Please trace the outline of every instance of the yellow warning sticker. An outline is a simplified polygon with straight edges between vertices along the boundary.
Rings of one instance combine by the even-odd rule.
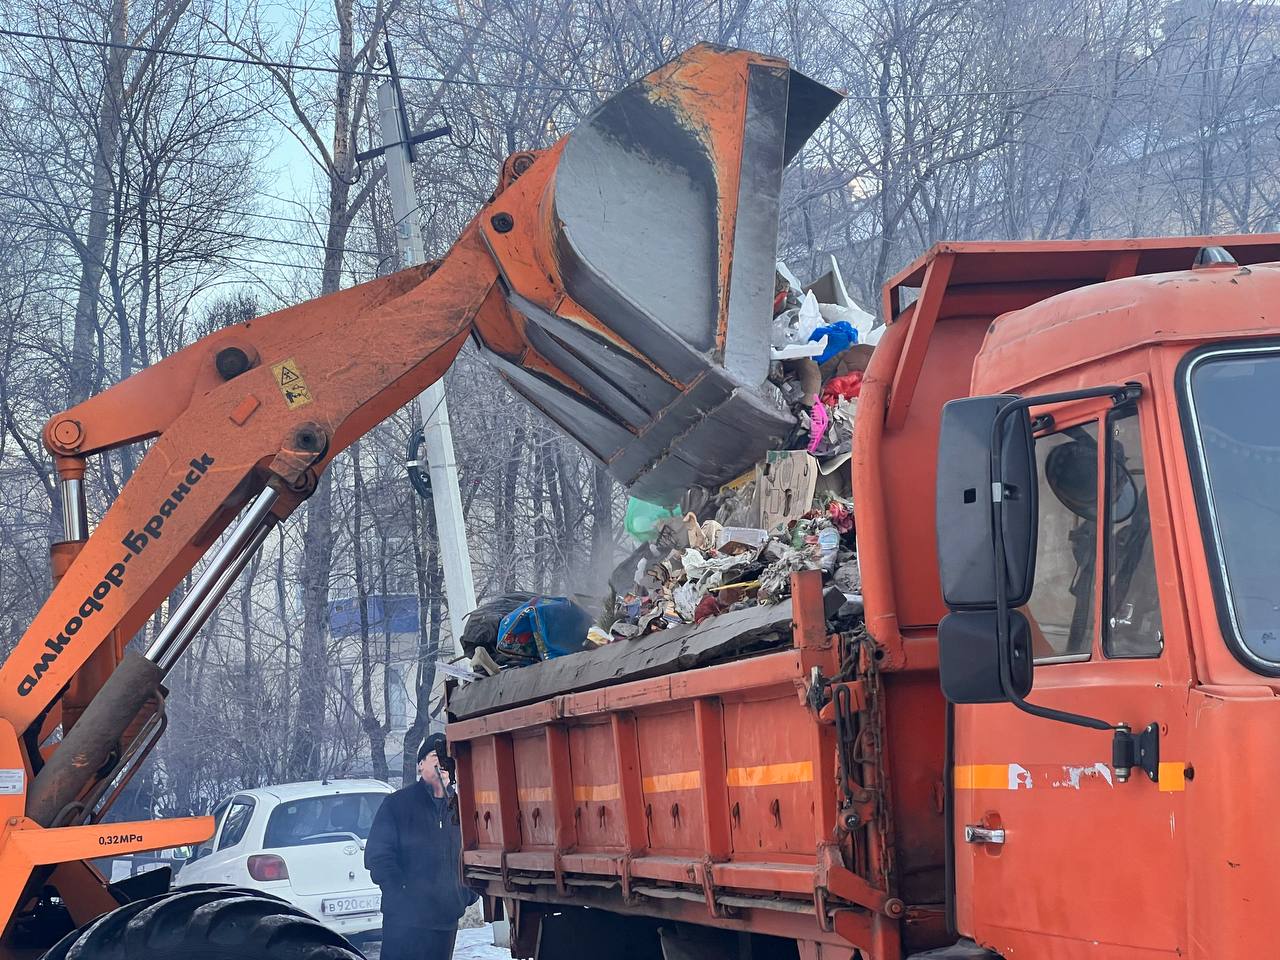
[[[273,376],[289,408],[294,409],[312,402],[313,398],[295,360],[291,358],[272,366]]]

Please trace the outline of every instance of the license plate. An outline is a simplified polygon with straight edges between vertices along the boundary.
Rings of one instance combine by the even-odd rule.
[[[370,895],[330,898],[321,901],[321,914],[327,916],[333,916],[379,912],[381,905],[381,894],[372,894]]]

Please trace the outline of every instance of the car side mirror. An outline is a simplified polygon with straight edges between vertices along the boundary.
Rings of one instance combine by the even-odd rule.
[[[1140,765],[1152,780],[1157,780],[1159,724],[1153,723],[1137,736],[1128,725],[1028,702],[1034,667],[1031,624],[1021,609],[1031,598],[1036,554],[1038,473],[1030,408],[1088,399],[1109,398],[1113,406],[1134,401],[1142,394],[1140,385],[1128,383],[1021,398],[1004,394],[955,400],[943,407],[939,443],[935,510],[940,584],[949,612],[938,627],[940,682],[951,704],[1007,702],[1028,715],[1112,733],[1112,764],[1117,782],[1127,780],[1134,765]],[[1088,494],[1087,470],[1078,469],[1078,448],[1046,465],[1046,481],[1057,497],[1084,512],[1096,508],[1096,494]],[[1111,504],[1124,512],[1126,493]]]
[[[1036,549],[1038,483],[1031,420],[1025,405],[1005,411],[1018,397],[1001,395],[954,400],[943,406],[937,472],[936,521],[939,574],[944,600],[952,612],[938,626],[940,677],[944,693],[952,703],[1006,702],[1027,696],[1032,686],[1031,628],[1025,616],[1013,609],[1027,603],[1033,589]],[[997,569],[1004,571],[1004,598],[998,596]],[[999,421],[998,450],[992,450]],[[1004,618],[1008,628],[1001,631],[1000,618]]]

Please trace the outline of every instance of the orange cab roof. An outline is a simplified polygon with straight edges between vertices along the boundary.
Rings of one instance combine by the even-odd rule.
[[[935,246],[889,281],[885,288],[885,315],[895,320],[904,309],[928,310],[938,323],[951,318],[989,317],[993,322],[974,364],[973,393],[1013,391],[1072,367],[1145,344],[1254,336],[1280,331],[1280,313],[1267,306],[1280,301],[1280,234],[1077,241],[941,243]],[[1190,269],[1198,251],[1204,246],[1223,246],[1239,264]],[[919,299],[910,307],[902,307],[904,289],[919,288]]]
[[[1113,356],[1134,348],[1172,342],[1193,343],[1280,333],[1280,262],[1239,266],[1225,265],[1126,278],[1110,283],[1074,289],[1002,316],[993,323],[975,360],[972,385],[975,393],[993,393],[1018,388],[1092,360]]]

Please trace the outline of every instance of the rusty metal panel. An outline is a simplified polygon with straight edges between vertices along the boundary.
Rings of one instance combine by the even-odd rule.
[[[729,803],[736,815],[731,817],[734,859],[759,859],[766,854],[814,854],[813,785],[819,765],[807,747],[813,740],[807,734],[815,719],[793,693],[783,697],[726,704],[724,708],[725,741]]]
[[[555,820],[550,771],[548,767],[545,727],[514,735],[513,742],[517,804],[522,850],[534,847],[553,847],[555,839]]]
[[[1241,265],[1280,261],[1280,233],[1247,235],[1209,235],[1182,237],[1150,237],[1086,240],[942,242],[936,245],[886,282],[886,289],[920,287],[930,260],[941,254],[956,254],[958,259],[954,282],[960,285],[979,284],[983,285],[1016,284],[1048,280],[1069,280],[1080,286],[1115,278],[1116,258],[1125,257],[1131,265],[1125,275],[1142,275],[1190,269],[1197,251],[1205,245],[1224,246]]]
[[[612,723],[605,721],[570,727],[568,733],[573,795],[579,851],[597,850],[621,852],[626,850],[625,826]]]
[[[704,839],[701,809],[701,783],[700,760],[696,739],[690,734],[695,728],[692,704],[684,704],[676,711],[640,714],[637,718],[637,734],[643,792],[648,828],[649,846],[653,852],[695,854],[701,859]]]
[[[954,318],[936,326],[922,353],[919,382],[914,383],[901,430],[891,431],[886,427],[879,453],[882,476],[888,479],[884,487],[886,517],[892,530],[893,544],[889,579],[897,600],[897,617],[902,626],[929,626],[937,623],[945,612],[937,573],[935,503],[929,497],[936,486],[937,450],[941,407],[950,400],[968,395],[972,362],[990,322],[986,317]]]
[[[499,819],[499,788],[493,736],[470,741],[470,770],[471,782],[461,787],[471,791],[476,813],[475,829],[478,847],[500,849],[502,845],[501,829]]]
[[[828,886],[832,876],[827,865],[836,818],[835,753],[831,729],[797,695],[797,684],[809,675],[805,661],[831,675],[839,662],[822,631],[820,609],[796,617],[795,650],[556,698],[541,707],[520,706],[450,724],[451,742],[470,745],[470,765],[478,782],[497,780],[500,801],[512,796],[511,821],[519,814],[520,846],[466,850],[463,860],[469,878],[501,896],[632,911],[654,917],[677,906],[693,922],[716,923],[731,914],[761,933],[782,917],[817,936],[821,926],[812,912],[815,888]],[[792,589],[799,600],[820,604],[820,595],[799,584]],[[729,810],[736,801],[739,815],[735,824]],[[597,886],[574,886],[583,881],[607,881]],[[499,870],[512,875],[509,886],[498,876]]]
[[[939,690],[935,673],[914,672],[884,674],[886,750],[892,753],[893,765],[891,774],[896,832],[895,861],[899,896],[912,903],[944,902],[945,852],[943,808],[943,758],[938,739],[945,736],[946,704]]]

